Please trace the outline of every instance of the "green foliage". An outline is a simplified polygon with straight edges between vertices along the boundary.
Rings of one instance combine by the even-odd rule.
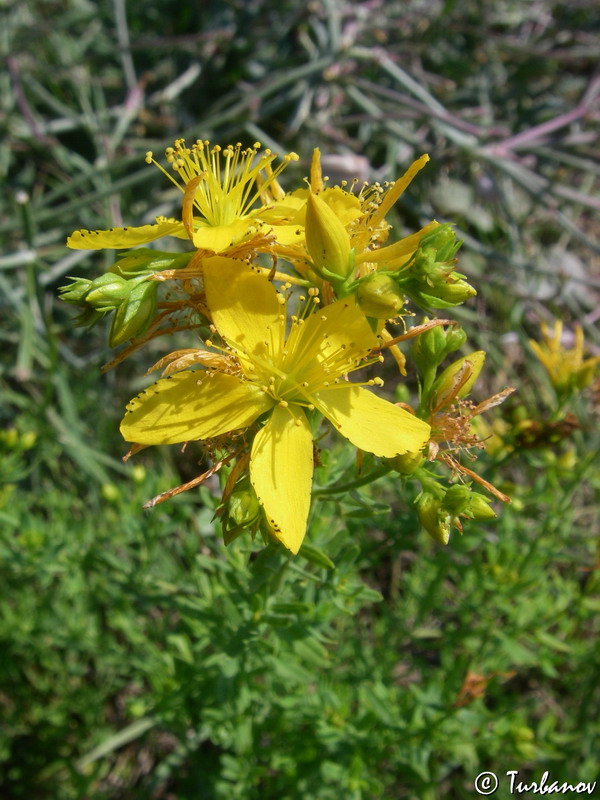
[[[0,44],[9,68],[0,77],[2,255],[0,259],[0,796],[26,800],[256,798],[336,800],[471,798],[477,772],[516,769],[561,780],[594,780],[599,766],[598,556],[594,528],[599,504],[598,445],[583,397],[573,402],[574,421],[563,417],[544,373],[525,347],[539,317],[582,321],[592,350],[599,345],[591,326],[597,301],[597,133],[592,124],[598,18],[592,3],[475,3],[248,2],[100,4],[77,0],[7,2]],[[175,473],[167,452],[124,465],[116,424],[133,389],[131,377],[151,365],[152,357],[101,376],[108,326],[72,333],[72,309],[55,299],[67,276],[94,279],[105,255],[65,251],[64,237],[75,228],[144,223],[178,209],[180,199],[142,159],[146,149],[160,150],[177,135],[264,144],[301,153],[305,175],[312,145],[345,154],[347,179],[364,169],[384,181],[427,150],[433,160],[401,206],[409,229],[447,214],[464,240],[460,266],[480,294],[465,309],[447,312],[474,328],[493,368],[488,394],[518,384],[518,400],[505,412],[503,441],[492,449],[485,475],[514,497],[496,521],[467,524],[444,550],[423,534],[400,477],[366,459],[360,475],[353,460],[323,444],[310,539],[296,559],[243,535],[225,549],[214,521],[214,498],[208,487],[144,512],[141,507],[153,494],[199,475],[201,454],[191,447]],[[363,477],[376,469],[382,477],[367,489]],[[434,333],[431,346],[441,354],[447,344]],[[137,275],[131,263],[120,277]]]
[[[505,512],[487,535],[468,535],[442,551],[419,532],[414,510],[395,499],[394,479],[386,478],[365,490],[323,495],[315,508],[311,547],[328,549],[336,569],[323,569],[313,552],[293,558],[272,544],[248,559],[251,544],[242,537],[225,549],[212,520],[215,499],[208,490],[142,514],[139,505],[170,478],[168,471],[89,491],[85,499],[64,494],[48,483],[34,497],[4,488],[0,553],[4,591],[1,614],[3,722],[0,746],[4,796],[17,797],[64,797],[112,797],[116,785],[124,798],[159,796],[168,790],[181,798],[313,797],[332,800],[342,792],[354,797],[472,796],[472,779],[481,769],[545,768],[556,778],[590,780],[599,766],[592,746],[598,735],[597,653],[589,646],[598,632],[597,578],[593,571],[594,543],[575,503],[584,491],[584,463],[553,500],[542,478],[527,494],[528,514]],[[466,680],[475,674],[490,680],[483,697],[460,694]],[[546,512],[546,523],[537,523],[540,507]]]

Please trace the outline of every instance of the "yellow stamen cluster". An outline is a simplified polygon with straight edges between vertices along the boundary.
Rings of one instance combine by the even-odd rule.
[[[179,139],[165,151],[166,160],[180,179],[176,179],[155,161],[151,152],[146,153],[146,163],[153,163],[176,185],[185,193],[192,187],[191,198],[193,205],[205,220],[212,226],[228,225],[251,214],[254,205],[268,190],[289,163],[298,160],[298,155],[292,152],[286,155],[274,171],[271,164],[279,155],[266,148],[260,155],[261,144],[257,141],[250,147],[244,148],[240,142],[224,147],[217,145],[211,147],[209,141],[199,139],[189,148],[183,139]]]

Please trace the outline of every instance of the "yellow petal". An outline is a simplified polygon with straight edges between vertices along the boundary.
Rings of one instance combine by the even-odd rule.
[[[256,232],[257,226],[252,218],[240,218],[227,225],[212,226],[201,220],[195,219],[194,223],[197,227],[193,234],[193,243],[196,248],[210,250],[216,253],[222,252],[238,243],[251,233]]]
[[[363,213],[359,198],[337,186],[323,189],[319,196],[332,210],[345,227],[354,220],[359,218]]]
[[[273,223],[270,230],[278,245],[285,246],[295,245],[304,241],[304,227],[296,224],[277,224]]]
[[[156,224],[127,228],[114,228],[109,230],[93,231],[82,230],[76,231],[67,239],[67,246],[73,249],[116,249],[127,248],[151,242],[166,236],[174,236],[180,238],[188,239],[188,235],[182,222],[171,219],[159,218]]]
[[[357,255],[355,262],[357,266],[363,262],[374,263],[379,263],[383,262],[382,266],[386,268],[396,268],[402,266],[413,254],[417,248],[422,237],[427,233],[439,226],[438,222],[434,220],[415,233],[406,237],[391,245],[386,246],[373,250],[367,250]]]
[[[409,167],[402,177],[396,180],[383,197],[382,201],[375,213],[370,217],[369,222],[370,226],[375,226],[384,219],[386,215],[411,182],[416,175],[427,163],[430,160],[428,155],[424,154]]]
[[[355,359],[362,358],[379,344],[354,296],[350,296],[315,311],[304,319],[304,324],[292,329],[286,347],[288,354],[283,363],[283,369],[298,372],[310,361],[318,360],[317,366],[321,372],[323,363],[331,370],[331,380],[350,370]],[[306,375],[305,380],[311,380]]]
[[[283,342],[285,321],[279,318],[285,313],[285,307],[279,303],[275,287],[261,274],[252,269],[246,262],[224,257],[216,256],[204,260],[204,284],[209,308],[218,331],[230,345],[248,354],[262,355],[273,360],[279,352]]]
[[[277,538],[296,555],[304,539],[310,504],[313,467],[313,446],[312,431],[302,410],[296,407],[295,412],[299,426],[288,410],[276,406],[268,421],[255,437],[252,450],[250,468],[251,481],[269,524]]]
[[[285,194],[283,198],[272,203],[267,207],[260,209],[257,214],[261,221],[271,224],[287,223],[304,226],[306,199],[308,195],[308,189],[300,189]]]
[[[160,380],[132,400],[121,424],[121,433],[126,441],[147,445],[169,444],[217,436],[249,425],[261,414],[272,406],[273,400],[253,384],[245,382],[234,376],[217,373],[209,375],[201,370],[176,373],[168,378]]]
[[[332,423],[337,430],[359,448],[380,457],[391,457],[408,452],[418,452],[429,438],[430,426],[422,420],[367,390],[350,384],[346,386],[338,384],[335,388],[321,390],[313,395],[316,406]]]

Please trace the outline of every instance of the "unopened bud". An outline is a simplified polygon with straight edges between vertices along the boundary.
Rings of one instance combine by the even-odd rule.
[[[239,487],[235,488],[228,502],[228,510],[232,521],[237,525],[248,525],[255,521],[259,516],[260,512],[260,506],[256,494],[249,481],[244,480]]]
[[[456,306],[464,302],[469,298],[475,296],[478,292],[465,280],[460,278],[447,282],[443,282],[436,285],[426,292],[432,299],[430,305],[435,308]],[[457,276],[459,273],[452,273],[450,277]]]
[[[76,316],[73,321],[74,325],[78,327],[91,327],[104,317],[107,312],[100,311],[89,306],[86,306],[79,315]]]
[[[457,399],[466,397],[470,392],[482,369],[486,355],[485,351],[476,351],[455,361],[441,373],[433,384],[432,391],[434,406],[440,408],[450,405]]]
[[[430,367],[439,365],[449,353],[459,349],[466,341],[466,335],[463,329],[459,327],[450,327],[436,326],[420,334],[416,339],[412,348],[413,357],[417,366],[421,372]],[[428,322],[426,317],[424,323]]]
[[[424,493],[417,502],[417,511],[420,523],[436,542],[447,545],[449,540],[452,521],[452,517],[443,509],[441,501],[428,493]]]
[[[319,197],[311,192],[308,196],[307,201],[305,227],[305,235],[306,243],[311,259],[317,270],[327,277],[327,273],[331,273],[345,279],[353,268],[353,262],[351,258],[351,248],[349,236],[344,226],[333,210]]]
[[[447,308],[459,305],[470,297],[476,295],[476,290],[461,277],[459,273],[453,272],[442,281],[434,285],[421,278],[410,277],[399,280],[400,287],[418,306],[425,308]]]
[[[467,335],[463,328],[456,326],[458,327],[445,328],[446,346],[446,355],[459,349],[467,342]]]
[[[358,302],[365,315],[377,319],[386,319],[396,316],[403,306],[405,297],[395,281],[391,276],[374,273],[361,281],[357,293]]]
[[[61,294],[59,299],[71,304],[85,304],[85,297],[92,284],[92,281],[82,278],[69,278],[73,281],[71,284],[58,288]]]
[[[487,520],[495,518],[497,516],[493,509],[490,507],[491,500],[481,493],[472,492],[468,508],[465,514],[469,518],[477,520]]]
[[[452,516],[457,516],[465,512],[469,507],[472,495],[471,490],[466,486],[459,484],[453,484],[446,492],[442,504],[443,508]]]
[[[145,332],[155,315],[157,300],[157,283],[153,281],[143,281],[132,288],[127,299],[121,303],[114,316],[109,337],[109,343],[112,348]]]
[[[394,470],[403,475],[408,475],[412,474],[422,465],[425,460],[423,454],[419,452],[420,453],[408,453],[397,455],[392,458],[386,459],[386,463]]]
[[[130,290],[130,284],[126,280],[119,276],[109,272],[100,276],[93,281],[85,299],[92,307],[100,311],[109,311],[119,307],[124,300],[128,297]]]
[[[457,240],[455,231],[451,224],[446,223],[438,226],[423,236],[419,243],[424,247],[434,247],[437,251],[437,261],[447,261],[455,257],[458,250],[462,244],[462,240]]]
[[[455,261],[455,255],[463,242],[457,241],[455,232],[450,224],[444,224],[436,227],[421,238],[411,266],[411,272],[415,275],[425,279],[429,285],[435,285],[444,280],[452,272],[452,268]]]
[[[189,262],[194,253],[173,253],[145,248],[139,248],[122,254],[109,271],[126,279],[137,277],[168,269],[177,269],[185,267]]]

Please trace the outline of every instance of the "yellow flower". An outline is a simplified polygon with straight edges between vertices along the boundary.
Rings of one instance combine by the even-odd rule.
[[[319,150],[315,147],[310,172],[310,188],[297,190],[280,197],[273,197],[273,201],[263,216],[265,221],[274,224],[278,243],[277,252],[294,263],[301,273],[306,273],[308,260],[304,240],[304,230],[310,222],[307,218],[307,204],[311,194],[318,194],[318,198],[332,211],[348,232],[350,246],[356,253],[355,264],[360,274],[365,275],[380,269],[396,269],[407,263],[417,248],[422,236],[439,225],[434,220],[417,232],[389,246],[380,246],[387,238],[390,226],[385,217],[416,175],[429,161],[429,155],[423,155],[412,164],[401,177],[387,185],[376,184],[362,187],[358,194],[345,190],[344,185],[328,187],[322,175]]]
[[[151,152],[146,153],[146,163],[154,163],[183,193],[182,221],[159,217],[156,224],[130,228],[116,228],[104,231],[77,230],[68,238],[67,245],[75,249],[127,248],[153,241],[164,236],[172,236],[191,240],[196,248],[218,253],[252,239],[266,228],[260,220],[262,206],[254,207],[257,201],[268,198],[270,185],[277,182],[277,177],[289,162],[299,158],[294,152],[286,155],[275,171],[270,166],[278,156],[267,149],[259,155],[260,143],[243,150],[240,143],[222,148],[217,145],[210,148],[208,141],[197,140],[189,149],[183,140],[177,140],[174,147],[167,148],[165,156],[180,180],[176,179],[155,161]]]
[[[530,345],[535,355],[545,368],[548,373],[551,383],[559,394],[569,393],[577,389],[581,390],[592,382],[600,357],[595,357],[584,360],[584,338],[581,326],[575,326],[575,343],[573,348],[569,350],[562,347],[561,340],[563,323],[559,320],[555,320],[553,335],[551,335],[546,324],[542,322],[541,329],[544,340],[541,344],[530,339]]]
[[[291,316],[290,330],[286,332],[286,300],[265,277],[235,259],[215,257],[205,260],[204,275],[207,302],[216,330],[240,365],[240,374],[227,374],[214,370],[183,371],[159,381],[132,401],[120,428],[125,440],[144,445],[168,444],[220,436],[260,422],[251,449],[250,478],[273,534],[294,553],[298,551],[305,534],[310,503],[313,466],[313,433],[304,409],[320,411],[353,445],[383,458],[420,450],[429,437],[430,425],[359,385],[344,381],[344,375],[363,366],[379,343],[353,298],[347,298],[303,316]],[[305,311],[316,305],[312,289]],[[367,385],[381,385],[381,379],[373,379]]]

